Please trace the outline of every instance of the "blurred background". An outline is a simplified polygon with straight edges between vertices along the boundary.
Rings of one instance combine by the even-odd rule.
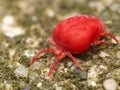
[[[77,68],[72,62],[72,61],[67,58],[61,62],[60,62],[51,78],[47,78],[47,74],[50,66],[54,59],[54,55],[49,53],[42,55],[35,64],[29,67],[29,63],[32,57],[38,50],[50,46],[46,41],[47,37],[52,37],[52,31],[59,21],[72,16],[84,14],[91,15],[98,17],[104,21],[105,25],[106,31],[108,31],[115,35],[116,38],[120,40],[120,0],[0,0],[0,89],[3,90],[105,90],[120,90],[120,45],[112,45],[115,44],[114,40],[107,39],[113,43],[108,49],[103,49],[98,52],[97,49],[98,47],[94,48],[93,52],[89,51],[82,55],[76,56],[76,57],[85,69],[85,71],[81,72]],[[111,85],[112,82],[112,87]]]

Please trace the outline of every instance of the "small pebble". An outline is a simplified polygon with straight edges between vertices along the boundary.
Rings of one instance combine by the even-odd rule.
[[[120,67],[120,60],[117,60],[114,65],[118,67]]]
[[[108,70],[107,66],[103,65],[100,65],[99,68],[98,66],[96,70],[98,74],[102,74]]]
[[[26,85],[23,89],[24,90],[30,90],[31,86],[30,88],[30,85]]]
[[[95,66],[92,66],[88,72],[88,75],[87,75],[89,79],[91,79],[95,80],[98,76],[98,74],[96,70],[97,69],[97,65],[93,65]]]
[[[117,90],[118,85],[116,81],[113,79],[108,79],[103,82],[103,87],[104,85],[105,90]]]
[[[33,57],[34,55],[34,53],[33,52],[29,50],[25,50],[24,53],[25,56],[29,58],[29,57]]]
[[[38,79],[39,77],[39,75],[37,73],[34,72],[30,73],[29,77],[31,81],[32,79],[33,81]]]
[[[73,62],[68,62],[67,65],[68,67],[72,66]]]
[[[104,58],[108,56],[111,56],[105,52],[101,51],[101,54],[100,52],[99,57]]]
[[[30,66],[32,70],[39,70],[40,68],[41,66],[42,68],[43,64],[39,62],[35,62]]]
[[[96,86],[96,82],[95,81],[91,81],[91,84],[92,86]]]
[[[7,36],[11,38],[12,38],[19,35],[24,34],[24,29],[22,28],[23,27],[17,26],[16,21],[14,17],[15,16],[7,15],[3,18],[3,19],[1,23],[1,32],[2,32]]]
[[[28,75],[28,70],[25,66],[21,65],[19,66],[18,66],[14,72],[16,75],[17,76],[23,77],[27,77]]]
[[[14,16],[10,15],[6,15],[6,17],[5,15],[2,21],[2,24],[9,25],[14,25],[16,22]]]
[[[55,90],[62,90],[62,87],[58,86],[60,87],[56,87]]]
[[[50,17],[51,17],[51,18],[55,16],[55,12],[51,9],[47,9],[45,13]]]
[[[4,78],[4,75],[2,74],[0,74],[0,78]]]
[[[5,90],[13,90],[12,85],[7,83],[5,86]]]
[[[96,86],[96,82],[92,80],[88,80],[87,83],[88,81],[88,85],[95,87]]]
[[[37,88],[42,88],[42,83],[40,81],[37,85]]]
[[[120,57],[120,52],[119,50],[116,54],[119,59]]]

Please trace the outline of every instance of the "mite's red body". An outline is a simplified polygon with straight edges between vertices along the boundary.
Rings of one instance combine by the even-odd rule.
[[[41,53],[46,52],[51,52],[55,53],[56,57],[56,59],[52,65],[48,74],[49,77],[51,75],[54,68],[58,61],[62,60],[61,59],[67,55],[67,56],[71,58],[76,65],[82,70],[83,69],[76,59],[73,57],[71,53],[75,54],[79,54],[83,52],[88,49],[91,45],[104,44],[108,45],[109,44],[108,42],[104,40],[100,40],[101,37],[105,35],[107,35],[114,39],[118,44],[118,41],[113,35],[108,32],[105,32],[104,26],[103,22],[99,19],[93,16],[83,15],[78,15],[80,16],[75,16],[64,20],[59,23],[55,28],[53,32],[53,40],[49,38],[48,37],[48,41],[53,47],[54,45],[54,49],[52,48],[46,48],[39,51],[33,58],[30,63],[31,64],[33,64],[35,60]]]
[[[71,53],[78,54],[85,51],[91,44],[92,43],[97,39],[98,39],[99,36],[100,38],[100,34],[104,32],[104,26],[102,21],[95,17],[91,16],[81,15],[83,16],[77,16],[64,20],[58,24],[56,28],[54,30],[53,35],[53,39],[55,42],[56,43],[60,46],[71,52]]]

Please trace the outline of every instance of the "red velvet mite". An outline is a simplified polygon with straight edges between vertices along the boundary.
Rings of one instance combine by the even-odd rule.
[[[101,40],[101,37],[105,36],[109,36],[115,40],[118,44],[118,41],[113,35],[108,32],[105,31],[104,23],[98,18],[94,16],[84,15],[79,15],[77,16],[71,17],[60,22],[55,28],[53,32],[52,40],[51,38],[48,38],[47,41],[54,47],[52,48],[46,48],[38,51],[38,52],[33,58],[30,63],[31,64],[33,64],[40,54],[46,52],[51,52],[55,54],[56,55],[56,59],[55,60],[52,64],[49,71],[48,76],[52,76],[51,75],[56,65],[60,60],[66,56],[67,56],[81,69],[79,70],[83,70],[82,66],[78,63],[78,61],[71,55],[74,54],[79,54],[85,51],[91,46],[97,45],[100,44],[104,44],[108,45],[110,43],[104,40]]]

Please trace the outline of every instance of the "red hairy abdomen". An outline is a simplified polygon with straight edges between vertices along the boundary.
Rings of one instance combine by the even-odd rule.
[[[59,44],[59,46],[64,48],[66,50],[70,51],[72,53],[77,54],[81,53],[87,49],[88,49],[91,43],[100,36],[100,33],[104,32],[104,26],[102,22],[102,21],[97,18],[92,16],[80,15],[81,16],[77,16],[70,18],[66,19],[60,22],[55,28],[53,32],[53,39],[58,46]]]

